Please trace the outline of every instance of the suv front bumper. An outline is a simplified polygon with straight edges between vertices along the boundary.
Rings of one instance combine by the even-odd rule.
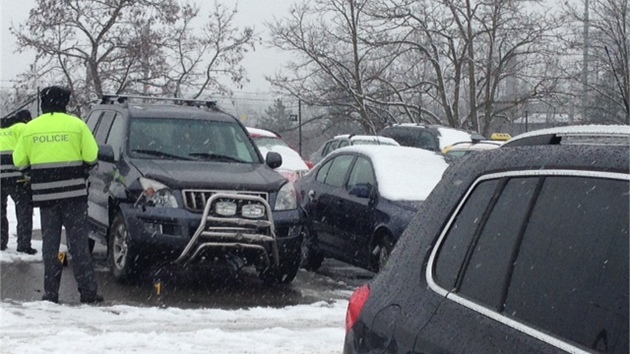
[[[272,227],[264,230],[264,225],[259,228],[262,234],[251,238],[245,233],[232,231],[222,235],[210,235],[193,240],[195,233],[199,231],[204,213],[195,213],[182,208],[163,208],[144,206],[121,205],[121,209],[129,234],[128,246],[136,251],[140,256],[164,263],[178,262],[184,264],[208,261],[218,258],[228,252],[237,254],[245,258],[254,258],[257,263],[264,262],[265,266],[277,264],[278,259],[288,254],[299,254],[302,238],[302,228],[304,224],[304,216],[300,209],[270,212],[268,221],[272,222]],[[212,221],[206,221],[202,231],[206,231],[210,227],[215,226]],[[211,243],[198,250],[199,243]]]

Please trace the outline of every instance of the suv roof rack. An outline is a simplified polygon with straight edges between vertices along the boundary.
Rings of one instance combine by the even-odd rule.
[[[152,96],[132,95],[120,94],[104,94],[101,100],[101,104],[113,104],[117,103],[122,104],[126,103],[132,99],[137,99],[159,101],[166,101],[171,102],[178,105],[195,106],[200,107],[205,106],[205,107],[217,110],[217,101],[203,100],[190,99],[178,98],[162,97]]]

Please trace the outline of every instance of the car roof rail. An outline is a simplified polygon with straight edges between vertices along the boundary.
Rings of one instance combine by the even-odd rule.
[[[507,147],[516,146],[551,145],[615,145],[630,146],[630,126],[626,125],[571,125],[566,126],[542,129],[528,132],[516,136],[506,142],[503,146]]]
[[[193,106],[200,107],[204,107],[215,110],[218,110],[217,103],[216,101],[191,99],[179,98],[163,97],[153,96],[133,95],[121,94],[104,94],[101,99],[101,104],[126,104],[130,100],[141,100],[164,101],[179,105]]]

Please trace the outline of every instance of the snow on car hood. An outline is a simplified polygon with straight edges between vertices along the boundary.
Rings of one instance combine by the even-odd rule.
[[[441,151],[448,146],[460,142],[472,142],[471,134],[461,130],[439,127],[441,128],[437,128],[441,136],[439,140],[439,147]]]
[[[278,170],[301,171],[308,171],[309,169],[299,154],[294,150],[288,147],[283,146],[279,145],[275,145],[270,149],[263,147],[258,148],[265,159],[267,154],[270,150],[271,151],[279,153],[282,157],[282,165],[276,169]]]
[[[133,159],[131,162],[140,172],[144,177],[155,179],[166,184],[171,188],[178,189],[182,188],[240,190],[244,189],[262,191],[274,191],[287,181],[264,164],[211,162],[203,161],[168,160],[154,159]]]

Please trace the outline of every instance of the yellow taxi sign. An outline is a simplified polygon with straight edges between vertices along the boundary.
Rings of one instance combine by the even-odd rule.
[[[506,133],[493,133],[490,138],[492,139],[490,140],[505,141],[506,141],[512,138],[510,134]]]

